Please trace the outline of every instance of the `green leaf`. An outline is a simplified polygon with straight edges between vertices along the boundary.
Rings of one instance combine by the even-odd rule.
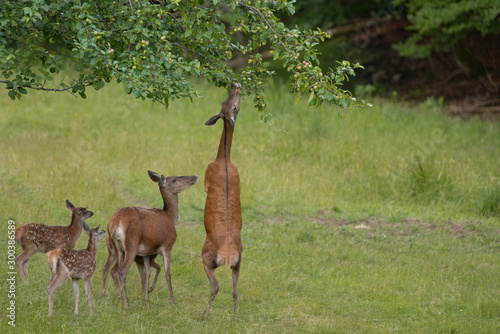
[[[314,90],[312,90],[309,97],[308,102],[308,103],[311,102],[312,99],[314,98],[315,94]]]
[[[27,7],[24,7],[23,9],[24,15],[30,16],[30,17],[32,16],[32,12],[31,8]]]
[[[99,81],[97,82],[92,85],[95,90],[98,90],[104,87],[105,83],[103,81]]]
[[[17,95],[17,94],[14,90],[10,90],[8,93],[8,95],[12,100],[16,100],[15,99]]]

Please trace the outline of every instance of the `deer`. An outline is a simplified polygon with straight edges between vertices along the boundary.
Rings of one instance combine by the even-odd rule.
[[[206,238],[202,248],[202,260],[204,269],[211,286],[211,295],[204,314],[204,318],[208,316],[212,304],[219,289],[215,274],[216,268],[224,265],[232,270],[234,315],[237,319],[237,285],[239,277],[241,258],[243,248],[240,233],[242,226],[240,195],[241,191],[239,174],[235,165],[231,162],[230,155],[236,118],[240,108],[241,96],[241,84],[232,82],[229,97],[222,104],[221,111],[207,121],[205,125],[214,125],[219,119],[223,119],[223,129],[216,158],[207,166],[204,182],[204,189],[207,194],[204,212],[204,225],[206,233]]]
[[[177,237],[175,225],[178,219],[178,194],[195,184],[198,180],[197,175],[185,176],[164,176],[148,170],[148,174],[151,180],[157,183],[164,203],[163,209],[146,209],[138,207],[128,207],[118,209],[109,221],[107,227],[115,251],[116,265],[111,270],[112,274],[116,270],[121,284],[125,308],[129,307],[126,285],[126,279],[129,268],[138,256],[142,259],[145,274],[141,273],[141,279],[144,279],[143,288],[145,301],[149,299],[149,290],[144,288],[149,286],[151,259],[158,254],[162,254],[166,280],[169,291],[169,296],[171,303],[176,304],[172,288],[170,267],[171,257],[171,252]],[[140,273],[142,265],[138,266]]]
[[[108,234],[106,237],[106,242],[108,250],[108,258],[106,263],[103,269],[102,286],[102,290],[101,295],[105,295],[106,280],[109,273],[112,265],[116,262],[116,251],[111,237]],[[142,289],[144,295],[145,293],[145,281],[146,283],[145,275],[144,262],[141,256],[136,256],[134,260],[138,268],[141,279]],[[150,255],[150,267],[156,269],[156,273],[152,285],[148,289],[148,293],[151,293],[154,289],[156,285],[161,269],[160,265],[154,261],[157,255]],[[118,267],[114,266],[111,274],[118,296],[121,296],[121,290],[119,282]]]
[[[68,278],[72,278],[75,297],[75,316],[79,315],[79,283],[80,279],[84,279],[84,287],[89,305],[90,315],[92,315],[91,288],[91,281],[96,268],[97,247],[99,241],[105,236],[105,231],[100,229],[100,225],[95,228],[86,230],[89,237],[88,245],[86,249],[76,250],[60,248],[47,252],[47,259],[51,272],[50,282],[47,288],[49,304],[49,316],[53,315],[54,311],[53,294],[57,288],[65,282]]]
[[[26,223],[20,226],[15,229],[15,240],[19,245],[22,251],[20,255],[15,260],[16,265],[21,276],[25,281],[29,280],[28,269],[28,261],[31,256],[38,252],[46,253],[49,251],[59,248],[73,249],[82,232],[82,228],[88,230],[89,228],[85,220],[93,216],[93,212],[87,210],[87,208],[80,207],[76,207],[68,200],[66,200],[66,205],[68,209],[72,211],[71,222],[69,226],[49,226],[42,224],[30,223]]]

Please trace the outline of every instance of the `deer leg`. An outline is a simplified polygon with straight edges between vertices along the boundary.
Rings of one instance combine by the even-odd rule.
[[[152,255],[150,259],[150,266],[156,269],[155,277],[154,278],[153,283],[149,289],[148,290],[149,293],[151,293],[154,289],[156,285],[161,269],[160,265],[158,265],[155,261],[155,259],[156,255]]]
[[[79,297],[80,293],[79,286],[79,279],[74,278],[72,279],[73,283],[73,287],[75,296],[75,316],[78,316],[79,312],[78,308],[79,304]]]
[[[101,295],[103,295],[105,294],[106,282],[107,277],[112,265],[116,262],[116,258],[114,252],[112,251],[111,250],[109,246],[108,247],[108,258],[106,263],[104,266],[103,271],[102,286],[102,290]]]
[[[150,257],[148,254],[147,256],[143,256],[143,260],[145,272],[145,281],[143,285],[143,289],[145,290],[145,300],[148,300],[149,298],[149,292],[148,285],[149,287],[150,268]]]
[[[58,268],[51,268],[53,267],[49,265],[51,273],[50,278],[50,282],[51,282],[55,279],[56,275],[56,269]]]
[[[136,257],[138,246],[138,241],[136,244],[132,238],[127,238],[121,241],[123,245],[122,249],[116,242],[114,243],[115,247],[118,269],[118,274],[120,281],[123,295],[124,299],[124,307],[128,308],[129,305],[127,292],[126,287],[126,279],[128,271],[133,263]]]
[[[164,261],[165,275],[169,291],[169,294],[171,303],[175,304],[175,298],[174,298],[172,286],[171,281],[170,265],[171,259],[171,251],[168,251],[163,253]]]
[[[91,298],[92,300],[91,291],[91,277],[84,279],[84,287],[88,302],[90,315],[91,316],[93,315]]]
[[[47,288],[49,304],[49,316],[53,315],[54,311],[53,294],[57,288],[61,285],[69,278],[69,274],[66,272],[56,271],[52,276],[51,281],[48,286]]]
[[[146,273],[145,269],[144,262],[143,258],[139,256],[138,255],[135,259],[136,264],[138,269],[141,281],[142,291],[142,292],[145,297],[146,293],[146,286],[147,288],[146,281]]]
[[[15,262],[19,273],[23,279],[23,280],[27,281],[29,280],[28,269],[28,263],[27,263],[29,259],[36,251],[28,251],[24,249],[23,249],[22,253],[15,259]]]
[[[54,312],[54,309],[53,296],[49,291],[48,293],[49,309],[49,316],[52,316]]]
[[[121,291],[119,283],[118,267],[118,258],[117,260],[118,255],[114,247],[115,247],[112,238],[111,240],[105,239],[108,247],[108,253],[109,253],[107,262],[103,270],[103,285],[102,296],[105,292],[105,282],[108,274],[107,270],[111,269],[111,274],[118,296],[121,297]],[[113,267],[113,263],[115,263]]]
[[[207,265],[206,263],[203,263],[204,269],[206,273],[208,279],[211,285],[211,295],[206,309],[204,313],[204,317],[207,317],[209,313],[212,304],[219,289],[219,288],[215,275],[215,271],[216,267],[211,263]]]
[[[238,264],[234,267],[231,268],[232,272],[233,292],[232,292],[234,307],[234,314],[236,320],[237,318],[237,302],[238,296],[237,289],[237,285],[239,277],[239,271],[240,267],[239,266],[239,261]]]
[[[122,291],[124,299],[124,305],[127,309],[129,305],[127,292],[126,287],[126,279],[128,271],[134,261],[135,256],[135,252],[134,251],[133,255],[128,254],[125,258],[123,263],[122,264],[119,269],[119,274],[120,282],[122,287]]]
[[[119,274],[118,265],[116,262],[115,264],[111,269],[111,274],[116,290],[119,297],[121,297],[121,289],[119,283]]]

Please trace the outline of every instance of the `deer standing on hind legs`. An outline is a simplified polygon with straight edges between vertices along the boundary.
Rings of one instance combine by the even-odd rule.
[[[86,231],[89,236],[88,245],[86,249],[76,250],[64,249],[60,248],[47,253],[48,264],[51,269],[51,278],[49,286],[47,287],[49,304],[49,316],[54,313],[53,292],[69,278],[72,278],[75,297],[75,315],[78,315],[79,295],[79,280],[84,278],[84,286],[89,306],[90,314],[92,316],[91,289],[91,282],[96,266],[97,247],[98,243],[105,235],[105,230],[100,230],[99,226]]]
[[[28,266],[27,262],[32,255],[38,252],[44,253],[59,248],[73,249],[82,232],[82,228],[88,230],[89,228],[84,220],[93,216],[93,212],[86,210],[86,208],[76,207],[68,200],[66,200],[67,208],[72,211],[71,225],[67,226],[49,226],[41,224],[29,223],[24,224],[15,229],[15,239],[21,248],[22,252],[15,260],[16,265],[20,274],[23,279],[28,280]]]
[[[206,125],[214,125],[218,119],[223,119],[223,129],[216,159],[208,165],[205,176],[205,190],[207,194],[204,215],[204,223],[206,231],[206,238],[202,250],[202,258],[204,269],[211,286],[211,295],[204,316],[208,316],[212,304],[219,289],[215,274],[215,268],[224,265],[232,270],[234,314],[237,318],[237,285],[240,267],[242,250],[243,249],[240,234],[242,223],[240,196],[241,191],[239,174],[237,169],[230,159],[230,154],[235,123],[240,108],[241,96],[241,85],[237,83],[232,83],[229,97],[222,104],[221,112],[207,120]]]
[[[117,270],[122,288],[125,308],[129,305],[126,287],[127,272],[137,256],[141,256],[144,267],[144,273],[141,272],[141,265],[138,266],[143,281],[143,290],[145,294],[145,299],[148,300],[148,291],[150,271],[150,262],[158,254],[163,255],[165,275],[169,290],[170,302],[175,303],[171,282],[170,264],[171,258],[171,252],[177,236],[175,225],[178,219],[178,194],[196,183],[198,179],[197,175],[187,176],[180,176],[160,177],[156,172],[148,171],[151,180],[158,183],[164,204],[163,209],[146,209],[135,207],[122,208],[117,210],[108,223],[108,233],[112,239],[116,260],[116,264],[111,270],[112,275]]]

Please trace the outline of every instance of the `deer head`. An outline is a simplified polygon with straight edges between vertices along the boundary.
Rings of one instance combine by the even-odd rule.
[[[233,131],[234,131],[234,127],[237,115],[240,109],[241,95],[241,84],[233,82],[231,86],[229,97],[224,101],[222,103],[221,111],[216,115],[210,118],[205,124],[210,125],[216,124],[217,120],[221,118],[228,121]]]
[[[66,204],[68,209],[72,211],[74,216],[76,216],[82,224],[83,229],[88,233],[89,229],[89,227],[85,221],[84,220],[89,218],[93,216],[94,213],[86,208],[79,207],[75,208],[73,204],[68,200],[66,200]]]
[[[105,230],[101,229],[99,224],[97,227],[86,231],[89,237],[93,234],[97,241],[98,243],[105,235]]]
[[[154,172],[148,170],[148,174],[152,181],[159,183],[159,187],[165,189],[166,191],[175,195],[185,190],[197,182],[198,178],[196,175],[186,176],[172,176],[166,177],[162,175],[161,176]]]

